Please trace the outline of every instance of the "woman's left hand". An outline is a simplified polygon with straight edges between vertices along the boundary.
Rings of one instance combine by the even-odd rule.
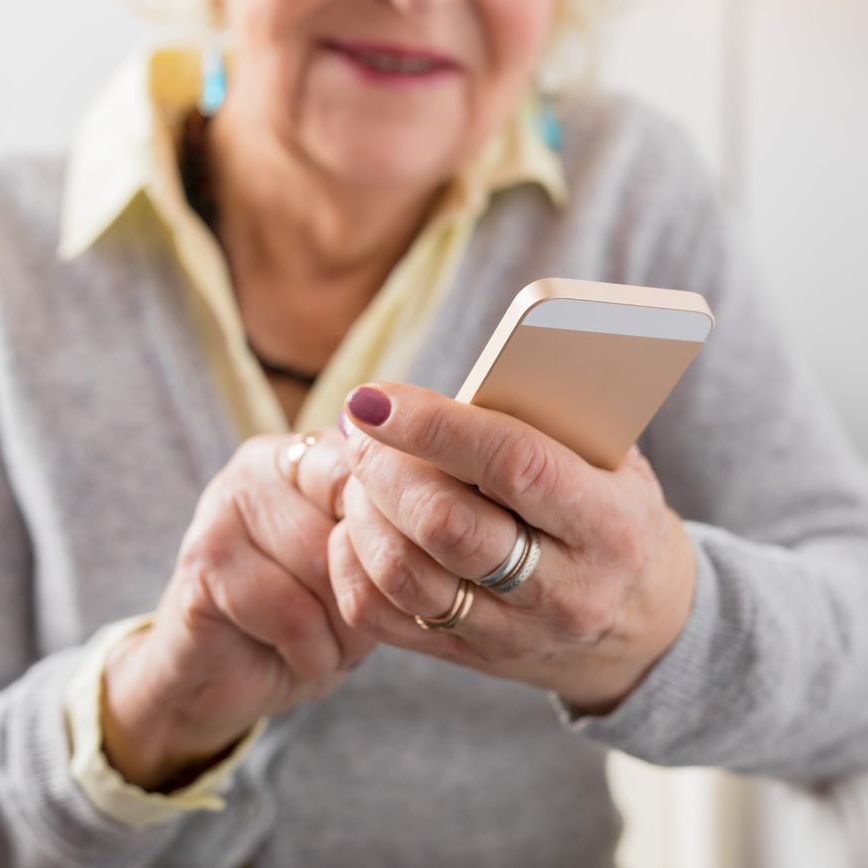
[[[650,465],[635,447],[616,471],[596,469],[567,448],[521,421],[497,412],[462,404],[430,391],[406,385],[380,384],[357,389],[347,404],[347,456],[352,475],[343,492],[344,520],[336,525],[329,539],[329,569],[336,598],[344,620],[383,642],[432,655],[491,674],[553,690],[580,712],[607,713],[626,697],[678,637],[689,615],[695,579],[695,559],[681,519],[668,507]],[[504,596],[477,587],[468,617],[453,631],[424,631],[412,616],[442,616],[455,599],[459,577],[478,580],[500,564],[515,544],[518,525],[510,510],[540,532],[541,558],[529,581]]]

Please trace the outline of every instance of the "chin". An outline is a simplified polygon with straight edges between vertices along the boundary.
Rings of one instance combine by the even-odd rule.
[[[425,128],[399,128],[379,126],[375,129],[355,127],[341,131],[321,131],[305,136],[305,149],[312,161],[324,171],[347,185],[372,188],[437,186],[456,173],[460,162],[457,155],[458,143],[443,136],[443,129],[435,131],[425,124]]]

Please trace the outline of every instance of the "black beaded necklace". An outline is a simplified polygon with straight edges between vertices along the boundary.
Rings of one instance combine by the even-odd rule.
[[[219,210],[209,178],[206,144],[207,131],[211,118],[195,108],[184,118],[179,158],[180,174],[188,202],[209,228],[220,244],[219,225]],[[263,356],[247,338],[247,346],[266,374],[282,379],[293,381],[307,388],[313,387],[319,374],[304,372]]]

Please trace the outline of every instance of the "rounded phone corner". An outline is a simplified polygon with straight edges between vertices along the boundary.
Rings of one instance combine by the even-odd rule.
[[[699,314],[708,321],[708,329],[702,339],[703,343],[707,342],[715,332],[717,323],[716,324],[716,319],[710,311],[704,311]]]
[[[565,294],[561,291],[564,280],[557,278],[541,278],[525,286],[515,297],[510,307],[517,318],[519,326],[537,308],[543,304],[570,296]]]
[[[525,286],[514,298],[511,306],[521,314],[522,318],[536,306],[541,303],[556,297],[552,293],[550,287],[551,279],[539,279]]]

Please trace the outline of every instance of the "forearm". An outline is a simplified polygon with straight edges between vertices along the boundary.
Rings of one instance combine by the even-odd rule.
[[[98,731],[101,739],[87,751],[76,750],[92,766],[94,752],[99,751],[99,765],[111,766],[124,791],[131,792],[134,801],[142,806],[146,792],[158,822],[161,802],[171,817],[179,808],[220,810],[224,801],[215,795],[229,777],[267,722],[264,717],[253,726],[223,725],[219,720],[197,721],[185,718],[183,695],[171,701],[169,692],[161,691],[155,673],[155,655],[147,643],[160,642],[153,634],[153,617],[130,621],[128,631],[121,623],[115,635],[106,635],[101,651],[91,661],[91,672],[85,673],[80,694],[71,710],[76,721],[87,721],[82,727],[86,739]],[[115,800],[121,793],[118,784],[108,787],[101,783],[94,786],[92,797]],[[161,799],[160,794],[172,792],[172,799]]]
[[[73,776],[70,764],[70,749],[64,714],[64,692],[82,659],[82,649],[73,649],[44,659],[0,694],[0,815],[0,863],[15,868],[42,868],[55,865],[67,868],[136,868],[158,864],[160,857],[178,831],[181,820],[145,830],[136,829],[119,824],[101,813],[81,790]]]
[[[124,779],[104,753],[101,707],[103,666],[111,650],[147,619],[136,618],[107,626],[86,645],[45,659],[0,694],[0,794],[0,864],[14,868],[43,868],[56,865],[65,868],[136,868],[164,864],[179,833],[208,836],[208,817],[218,813],[222,829],[236,828],[232,836],[238,853],[245,853],[257,835],[229,783],[242,758],[263,728],[260,724],[228,756],[170,795],[148,792]]]
[[[868,668],[868,538],[837,536],[790,548],[758,544],[706,525],[688,524],[699,564],[693,611],[681,637],[638,688],[613,714],[580,723],[586,735],[661,765],[710,765],[801,780],[822,780],[868,764],[868,705],[863,682]]]

